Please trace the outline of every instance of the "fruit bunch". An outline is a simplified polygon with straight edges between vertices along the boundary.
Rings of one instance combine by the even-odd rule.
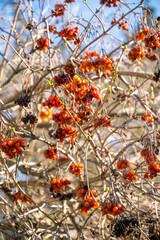
[[[57,27],[54,25],[49,25],[49,32],[52,32],[53,34],[57,34]],[[46,30],[46,27],[43,28]]]
[[[154,122],[153,118],[151,114],[151,113],[147,114],[144,114],[141,118],[142,121],[145,121],[149,124]]]
[[[64,126],[66,127],[61,128],[63,127],[59,127],[56,132],[56,133],[51,136],[55,139],[59,139],[60,142],[63,142],[66,136],[70,136],[70,135],[74,134],[72,137],[73,137],[77,136],[73,133],[77,132],[74,130],[73,129],[71,126]]]
[[[33,202],[26,196],[19,191],[17,193],[16,192],[12,198],[13,201],[18,201],[19,199],[24,203],[28,202],[31,203]]]
[[[92,113],[92,106],[83,106],[79,108],[79,110],[78,114],[77,114],[80,119],[81,119],[82,123],[87,120],[88,120],[89,117]]]
[[[148,37],[147,35],[145,39],[144,38],[145,46],[153,50],[157,49],[155,48],[160,48],[160,33],[159,31],[157,32],[153,32],[151,35],[150,33]]]
[[[41,105],[46,106],[48,106],[48,108],[54,107],[57,108],[63,108],[64,107],[62,103],[61,102],[61,101],[58,96],[55,96],[51,95],[48,100],[47,100]]]
[[[88,186],[80,187],[78,185],[77,189],[78,193],[78,197],[82,199],[84,199],[88,196],[92,196],[92,197],[96,195],[96,191],[94,190],[88,190]]]
[[[139,47],[133,47],[135,48],[131,49],[129,53],[128,52],[129,59],[133,62],[137,59],[139,61],[143,58],[145,57],[146,51],[143,47],[137,46]]]
[[[145,56],[151,61],[157,61],[158,57],[157,58],[157,54],[146,54]]]
[[[88,89],[86,90],[86,94],[83,98],[82,100],[85,105],[86,105],[91,102],[93,98],[97,99],[98,101],[100,98],[100,96],[98,92],[98,89],[92,86],[91,86],[90,90]]]
[[[126,168],[130,166],[130,162],[128,160],[124,159],[125,160],[119,160],[117,163],[117,169],[120,170],[126,169]]]
[[[56,76],[54,76],[54,80],[56,84],[57,86],[58,84],[58,86],[67,84],[71,82],[71,79],[69,74],[60,74]]]
[[[51,118],[52,114],[51,109],[49,108],[45,109],[41,109],[39,113],[39,117],[44,121],[45,121],[50,118]]]
[[[108,127],[112,126],[110,117],[108,115],[107,117],[103,117],[99,118],[98,119],[94,124],[94,128],[96,128],[102,125],[104,126],[102,127]]]
[[[160,173],[160,163],[156,162],[151,162],[148,167],[148,171],[144,176],[144,178],[152,179],[157,176],[157,173]]]
[[[52,117],[53,120],[58,123],[58,125],[74,124],[74,121],[70,116],[66,110],[62,109],[62,111],[58,113],[53,114]],[[80,119],[73,111],[72,115],[76,122],[79,122],[80,120]]]
[[[135,171],[134,170],[130,170],[128,173],[124,173],[123,176],[123,178],[128,180],[129,181],[137,181],[138,178],[137,177],[135,174]],[[127,181],[126,183],[125,181],[125,185],[128,185]]]
[[[23,90],[22,92],[22,96],[18,97],[15,101],[15,104],[19,104],[17,105],[24,107],[28,107],[28,105],[31,101],[31,97],[29,95],[30,90]]]
[[[152,151],[148,148],[146,148],[141,151],[141,156],[143,156],[147,163],[147,164],[151,164],[149,163],[152,162],[156,161],[157,158],[156,157],[153,151]]]
[[[65,72],[71,76],[72,78],[75,74],[75,68],[72,63],[67,63],[64,68]]]
[[[94,198],[89,196],[88,194],[86,198],[82,203],[80,203],[78,208],[81,210],[81,214],[89,214],[89,211],[91,208],[96,209],[94,208],[99,208],[99,204]]]
[[[70,172],[76,176],[77,178],[81,172],[82,167],[83,169],[83,164],[79,163],[77,164],[71,164],[69,167],[69,172]]]
[[[118,1],[120,0],[100,0],[100,4],[102,5],[106,3],[105,7],[106,6],[107,7],[111,7],[111,4],[113,4],[113,7],[117,7],[118,5]]]
[[[38,120],[35,115],[34,115],[30,113],[29,112],[26,116],[21,119],[24,124],[30,123],[28,124],[33,124],[38,122]]]
[[[56,191],[54,192],[60,192],[60,190],[65,189],[68,187],[66,186],[72,183],[68,180],[63,178],[56,178],[58,179],[53,179],[50,183],[50,191],[52,192]]]
[[[66,11],[65,5],[61,4],[57,4],[56,3],[55,8],[56,9],[52,10],[51,11],[52,16],[59,17],[59,16],[63,16],[65,11]]]
[[[151,30],[147,29],[141,30],[143,29],[140,29],[136,36],[137,41],[144,40],[145,39],[147,35],[151,33]]]
[[[119,24],[118,28],[120,29],[121,28],[126,31],[130,31],[129,30],[127,27],[127,23],[124,21],[123,21],[120,23]]]
[[[115,202],[110,202],[112,203],[109,203],[102,205],[101,211],[102,209],[102,215],[106,215],[109,214],[115,216],[119,215],[124,212],[125,208],[124,205],[120,204],[116,204]]]
[[[3,152],[11,159],[15,157],[17,155],[15,154],[21,155],[23,150],[23,147],[26,146],[26,142],[22,139],[24,138],[18,137],[20,138],[14,137],[16,138],[0,139],[0,148],[2,151]]]
[[[85,60],[89,60],[93,57],[99,57],[100,56],[98,52],[95,51],[91,52],[86,51],[85,54],[84,58]]]
[[[98,58],[94,60],[92,60],[80,61],[79,65],[79,69],[84,72],[88,73],[89,71],[93,71],[95,70],[97,75],[99,75],[100,68],[102,68],[104,73],[105,73],[109,76],[111,76],[111,72],[113,71],[113,60],[110,59],[105,56],[101,57],[103,58]]]
[[[44,154],[45,158],[49,159],[56,160],[57,156],[57,150],[53,147],[52,147],[48,150],[44,151]]]
[[[76,45],[80,43],[80,41],[78,33],[79,28],[77,27],[73,28],[66,28],[61,30],[58,34],[59,36],[66,39],[67,41],[74,40],[74,44]]]
[[[42,37],[37,40],[38,49],[44,51],[46,51],[49,47],[49,45],[48,38],[44,37]],[[50,38],[50,42],[52,45],[53,42]]]

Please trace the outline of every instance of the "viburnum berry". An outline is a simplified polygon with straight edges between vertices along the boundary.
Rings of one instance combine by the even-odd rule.
[[[98,119],[94,124],[94,128],[96,128],[102,125],[104,126],[102,127],[108,127],[112,126],[110,117],[108,115],[107,117],[103,117],[99,118]]]
[[[52,146],[49,150],[45,150],[44,153],[45,158],[52,159],[52,160],[56,160],[57,156],[57,149],[56,149],[53,147]]]
[[[65,5],[61,4],[57,4],[56,3],[55,8],[56,9],[52,10],[51,11],[52,16],[59,17],[59,16],[63,16],[65,11],[66,11]]]
[[[87,195],[86,199],[81,203],[80,203],[78,208],[81,210],[81,214],[89,214],[89,211],[91,208],[96,209],[94,208],[99,208],[99,203],[92,197],[88,195]]]
[[[70,126],[66,126],[64,127],[60,127],[55,131],[57,132],[53,134],[53,133],[51,130],[49,134],[51,135],[50,136],[54,138],[55,139],[59,139],[60,142],[63,142],[66,136],[68,136],[73,135],[72,137],[73,137],[77,136],[72,134],[76,133],[76,131]]]
[[[90,190],[92,189],[88,190],[88,186],[80,187],[78,185],[77,189],[78,193],[78,197],[82,199],[84,199],[88,196],[92,196],[92,197],[96,195],[96,191],[94,190]]]
[[[65,72],[71,76],[72,78],[75,74],[75,68],[72,63],[67,63],[64,68]]]
[[[79,163],[77,164],[71,164],[69,167],[69,171],[77,177],[78,177],[81,172],[82,167],[83,169],[83,164]]]
[[[45,121],[50,118],[51,118],[52,114],[51,109],[49,108],[45,109],[41,109],[39,113],[39,117],[43,120],[41,121]]]
[[[34,115],[30,113],[29,112],[26,116],[21,119],[24,124],[30,123],[28,124],[33,124],[38,122],[38,120],[35,115]]]
[[[145,57],[146,57],[151,61],[157,61],[158,57],[157,58],[157,54],[146,54]]]
[[[21,155],[23,150],[23,147],[26,146],[26,142],[22,139],[24,138],[18,137],[20,138],[14,137],[16,138],[1,139],[0,149],[11,159],[15,157],[17,155],[15,154]]]
[[[87,121],[89,117],[92,113],[92,106],[82,106],[77,110],[79,110],[78,114],[77,114],[79,118],[80,118],[82,123],[84,123],[84,121]]]
[[[54,25],[49,25],[49,32],[52,32],[53,34],[57,34],[57,27]],[[46,27],[43,28],[46,30]]]
[[[143,156],[147,163],[147,164],[151,164],[149,163],[152,162],[156,161],[157,157],[156,158],[155,153],[148,148],[146,148],[141,151],[141,156]]]
[[[127,22],[126,21],[122,21],[121,23],[120,21],[118,28],[120,29],[121,28],[126,31],[130,31],[129,30],[127,27]]]
[[[29,198],[19,191],[13,195],[12,198],[13,201],[17,201],[20,200],[24,203],[28,202],[31,203],[33,202],[29,199]]]
[[[126,168],[130,166],[130,162],[128,160],[124,159],[125,160],[119,160],[117,163],[117,169],[120,170],[126,169]]]
[[[69,185],[72,183],[68,180],[63,178],[56,178],[58,179],[53,179],[50,183],[50,191],[52,192],[56,191],[54,192],[60,192],[60,190],[62,190],[63,188],[63,190],[67,188],[67,185]]]
[[[42,37],[37,40],[38,49],[44,51],[46,51],[49,47],[48,38],[44,37]],[[52,45],[53,42],[50,38],[50,42]]]
[[[83,101],[86,106],[88,102],[89,103],[90,103],[94,97],[95,98],[98,100],[100,99],[100,96],[98,92],[98,89],[92,86],[89,91],[87,88],[86,93],[87,94],[83,97],[82,101]]]
[[[76,1],[77,0],[65,0],[64,3],[72,3]]]
[[[137,181],[138,178],[137,177],[135,174],[135,171],[134,170],[130,170],[128,173],[124,173],[123,176],[123,178],[128,180],[129,181]],[[125,186],[126,185],[129,183],[125,182]]]
[[[85,60],[89,60],[94,57],[99,57],[100,56],[98,52],[95,51],[91,52],[86,51],[85,54],[84,58]]]
[[[115,216],[119,215],[124,212],[125,208],[124,205],[118,203],[117,205],[115,202],[110,202],[112,203],[103,204],[101,210],[102,210],[102,214],[103,216],[109,214]]]
[[[74,120],[71,118],[69,114],[66,110],[62,109],[62,111],[58,113],[53,114],[52,117],[53,120],[58,123],[58,125],[74,124]],[[80,118],[73,112],[72,111],[72,115],[76,122],[79,122],[80,120]]]
[[[46,106],[48,106],[48,108],[54,107],[57,108],[63,108],[64,107],[62,103],[61,102],[61,101],[58,96],[55,96],[51,95],[48,100],[47,100],[41,105]]]
[[[151,114],[152,113],[147,113],[149,114],[144,114],[141,118],[142,121],[145,121],[149,124],[154,122],[153,118]]]
[[[54,76],[54,80],[56,84],[57,86],[58,84],[58,86],[67,84],[71,82],[71,78],[69,74],[60,74],[56,76]]]
[[[133,62],[137,59],[139,61],[143,58],[145,58],[146,49],[145,49],[142,47],[139,46],[137,47],[132,48],[128,54],[130,60]]]
[[[137,41],[144,40],[149,33],[150,32],[152,32],[148,29],[143,29],[145,30],[140,29],[136,36]]]
[[[117,7],[118,5],[119,0],[100,0],[100,4],[102,5],[106,3],[105,7],[106,6],[107,7],[111,7],[111,4],[113,4],[113,7]]]
[[[80,41],[78,33],[79,28],[77,27],[73,28],[66,28],[61,30],[58,34],[59,36],[66,39],[67,41],[74,40],[74,43],[75,45],[80,43]]]
[[[65,162],[68,158],[67,156],[63,156],[62,158],[61,156],[58,160],[59,163],[61,163]]]
[[[23,90],[22,92],[22,96],[18,97],[15,101],[15,104],[19,104],[17,105],[24,107],[22,106],[27,107],[28,107],[28,105],[31,101],[31,97],[29,96],[30,90],[29,89],[27,90]]]

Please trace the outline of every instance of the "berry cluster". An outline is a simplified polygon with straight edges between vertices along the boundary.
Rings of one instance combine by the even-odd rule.
[[[130,166],[130,162],[128,160],[124,159],[125,160],[119,160],[117,163],[117,169],[120,170],[126,169],[126,168]]]
[[[106,117],[102,117],[97,120],[94,124],[94,128],[96,128],[102,125],[104,126],[102,127],[108,127],[112,126],[110,117],[108,116]]]
[[[93,57],[99,57],[100,56],[98,52],[95,51],[91,52],[86,51],[85,54],[84,58],[85,60],[89,60]]]
[[[17,105],[24,107],[22,106],[27,107],[28,107],[28,105],[31,101],[31,99],[29,95],[30,90],[23,90],[22,92],[22,96],[18,97],[15,101],[15,104],[19,104]]]
[[[56,178],[58,179],[53,179],[50,183],[50,191],[52,192],[56,191],[54,192],[58,192],[62,189],[66,189],[68,187],[66,186],[72,183],[68,180],[63,178]]]
[[[156,157],[153,151],[152,151],[148,148],[146,148],[141,151],[141,156],[143,156],[146,161],[147,164],[151,164],[149,163],[152,162],[156,161],[157,158]]]
[[[152,117],[151,113],[147,114],[144,114],[141,118],[142,121],[145,121],[149,124],[154,122],[153,118]]]
[[[68,75],[69,74],[72,78],[75,74],[75,68],[72,63],[67,63],[64,68],[64,69]]]
[[[79,35],[78,34],[78,29],[79,31],[78,27],[74,27],[76,28],[66,28],[61,30],[58,34],[59,36],[66,39],[67,41],[74,40],[74,44],[76,45],[80,43]]]
[[[112,71],[113,71],[113,60],[110,59],[105,56],[101,57],[103,58],[98,58],[94,60],[91,60],[81,61],[79,65],[79,69],[84,72],[88,73],[89,71],[93,71],[95,70],[97,75],[99,75],[100,68],[102,68],[104,72],[105,73],[109,76],[110,76]],[[90,54],[87,54],[87,58],[88,56]]]
[[[28,114],[24,117],[21,119],[24,124],[30,123],[28,124],[33,124],[38,122],[38,120],[35,115],[34,115],[30,113]]]
[[[146,37],[151,31],[148,29],[143,29],[145,30],[140,29],[136,36],[137,41],[144,40]]]
[[[42,37],[37,40],[38,49],[44,51],[46,51],[49,47],[49,45],[48,38],[44,37]],[[50,42],[52,45],[53,42],[50,38]]]
[[[157,49],[155,48],[160,48],[160,32],[158,31],[159,32],[154,32],[148,36],[144,39],[145,45],[147,47],[153,50]]]
[[[81,120],[82,123],[87,120],[88,120],[89,117],[92,113],[92,106],[83,106],[79,108],[78,116]]]
[[[52,160],[56,160],[57,156],[57,150],[53,147],[52,147],[48,150],[44,151],[44,154],[45,158],[52,159]]]
[[[118,27],[119,29],[122,28],[122,30],[129,31],[129,29],[127,27],[127,22],[126,21],[122,21],[121,24],[120,22]]]
[[[69,95],[67,94],[72,93],[73,96],[74,94],[74,98],[77,104],[81,104],[82,102],[83,97],[86,95],[86,90],[87,92],[88,85],[87,81],[81,78],[76,75],[74,75],[73,78],[73,82],[68,84],[65,88],[66,90],[66,95]],[[71,100],[73,100],[73,97],[71,97]]]
[[[144,178],[152,179],[157,176],[157,173],[160,173],[160,163],[156,162],[151,162],[148,167],[148,171],[144,176]]]
[[[89,211],[91,208],[96,209],[94,208],[99,208],[99,204],[94,198],[89,196],[88,194],[86,198],[82,203],[80,203],[78,208],[81,210],[81,214],[89,214]]]
[[[96,195],[96,191],[94,190],[88,190],[88,187],[86,186],[82,187],[77,187],[78,195],[79,198],[84,199],[88,196],[92,196],[92,197]]]
[[[54,76],[54,80],[55,82],[58,86],[67,84],[71,82],[71,78],[69,74],[60,74],[56,76]]]
[[[57,34],[57,27],[54,25],[49,25],[49,32],[52,32],[53,34]],[[46,30],[46,27],[43,28]]]
[[[0,144],[1,142],[0,148],[2,151],[3,152],[11,159],[15,157],[17,153],[18,154],[21,155],[23,150],[23,147],[26,146],[26,142],[22,139],[24,138],[18,137],[20,138],[14,137],[16,138],[0,139]]]
[[[53,120],[58,123],[58,125],[74,124],[74,120],[70,117],[67,111],[63,109],[61,112],[53,114],[52,117]],[[72,115],[76,122],[79,122],[80,120],[80,119],[73,111]]]
[[[130,170],[128,173],[124,173],[123,176],[124,179],[126,179],[130,181],[137,181],[138,178],[137,177],[135,174],[135,171],[134,170]],[[125,181],[125,185],[128,185],[127,181],[126,183]]]
[[[102,5],[106,3],[105,7],[106,6],[107,7],[111,7],[111,4],[113,4],[113,7],[117,7],[118,5],[118,1],[120,0],[100,0],[100,4]]]
[[[146,51],[143,47],[137,46],[139,47],[134,47],[133,50],[132,48],[128,54],[130,60],[133,62],[137,59],[139,62],[143,57],[144,59]]]
[[[58,96],[55,96],[51,95],[48,100],[47,100],[41,105],[46,106],[48,106],[48,108],[54,107],[57,108],[63,108],[64,107],[60,100]]]
[[[82,167],[83,169],[83,164],[79,163],[77,164],[72,164],[69,166],[69,170],[73,175],[74,173],[77,178],[81,172]]]
[[[157,54],[146,54],[145,56],[151,61],[157,61],[158,57],[157,58]]]
[[[72,135],[72,139],[73,138],[77,135],[73,134],[77,131],[73,130],[74,129],[70,126],[65,126],[67,127],[62,127],[64,128],[60,127],[58,128],[55,134],[54,134],[51,136],[55,139],[59,139],[60,142],[63,142],[66,136],[68,136]],[[52,132],[51,133],[52,135]]]
[[[51,118],[52,114],[51,109],[49,108],[45,109],[41,109],[39,113],[39,117],[44,121],[45,121],[50,118]]]
[[[120,204],[117,204],[114,202],[110,203],[109,203],[102,205],[102,215],[106,215],[109,214],[115,216],[119,215],[124,212],[125,208],[124,205]]]
[[[18,201],[19,199],[24,203],[28,202],[31,203],[33,202],[26,196],[19,191],[17,193],[16,192],[12,198],[13,201]]]
[[[56,3],[55,8],[56,9],[52,10],[51,11],[52,16],[59,17],[59,16],[63,16],[65,11],[66,11],[65,5],[61,4],[57,4]]]
[[[89,89],[86,90],[86,94],[83,98],[82,100],[85,105],[86,105],[91,102],[93,98],[96,98],[98,101],[100,98],[100,96],[98,92],[98,89],[92,86],[89,91]]]

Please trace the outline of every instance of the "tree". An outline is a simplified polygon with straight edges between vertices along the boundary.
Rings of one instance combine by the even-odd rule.
[[[15,6],[15,11],[10,31],[2,28],[1,43],[4,48],[1,64],[1,90],[0,101],[1,135],[0,141],[1,167],[1,218],[0,231],[3,239],[151,239],[159,239],[159,209],[158,205],[160,201],[159,186],[159,175],[160,171],[159,152],[160,141],[159,82],[160,73],[159,64],[160,33],[158,26],[158,21],[151,17],[149,26],[146,15],[147,7],[143,6],[143,0],[129,4],[120,0],[103,0],[93,4],[89,1],[66,0],[62,3],[58,2],[54,5],[46,1],[20,1]],[[79,10],[76,15],[76,6]]]

